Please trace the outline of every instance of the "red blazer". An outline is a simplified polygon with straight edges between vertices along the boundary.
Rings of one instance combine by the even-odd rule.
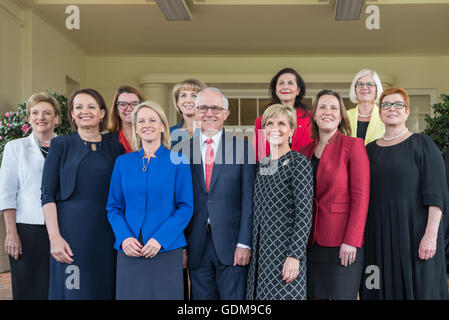
[[[309,247],[316,242],[319,246],[332,247],[339,247],[343,243],[360,248],[364,241],[364,232],[368,209],[369,201],[370,176],[369,161],[363,139],[348,137],[337,131],[331,138],[323,151],[317,171],[316,184],[316,192],[314,202],[313,222],[309,240]],[[298,150],[311,159],[319,139]]]
[[[302,147],[312,142],[311,133],[310,112],[305,113],[303,109],[297,107],[296,111],[297,121],[297,125],[296,130],[292,138],[292,144],[291,149],[297,151]],[[258,162],[261,159],[270,154],[270,147],[268,142],[265,137],[263,130],[258,131],[262,128],[262,115],[255,120],[255,144],[254,149],[256,152],[256,158]]]

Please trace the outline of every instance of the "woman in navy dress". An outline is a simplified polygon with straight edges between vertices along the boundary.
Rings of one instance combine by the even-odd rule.
[[[75,134],[55,138],[51,142],[50,149],[44,165],[41,199],[51,247],[49,299],[65,300],[82,299],[114,299],[115,289],[115,274],[116,256],[113,249],[114,235],[108,222],[105,209],[108,193],[110,179],[116,157],[124,152],[123,146],[109,134],[101,135],[107,121],[107,109],[104,100],[98,92],[92,89],[82,89],[74,92],[68,101],[68,116]]]

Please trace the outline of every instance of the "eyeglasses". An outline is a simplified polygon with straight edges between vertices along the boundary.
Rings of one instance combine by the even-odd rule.
[[[397,102],[385,102],[380,104],[381,109],[384,110],[389,110],[392,105],[395,108],[393,109],[400,110],[402,109],[407,105],[403,102],[399,102],[399,101]]]
[[[197,107],[198,111],[202,114],[206,114],[210,108],[213,114],[218,114],[222,112],[223,110],[227,110],[226,109],[218,106],[212,106],[202,105]]]
[[[128,108],[128,106],[131,106],[133,110],[135,108],[139,105],[140,102],[136,101],[130,102],[130,103],[122,101],[119,102],[118,101],[116,105],[121,109],[124,110]]]
[[[357,82],[356,85],[356,87],[361,88],[363,88],[366,84],[367,88],[371,88],[375,87],[375,83],[373,82]]]

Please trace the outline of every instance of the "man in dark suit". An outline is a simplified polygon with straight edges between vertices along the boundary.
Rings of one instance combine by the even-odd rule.
[[[188,144],[180,145],[180,150],[184,153],[188,152],[190,157],[194,192],[194,212],[192,220],[186,230],[188,266],[191,280],[192,298],[196,300],[212,299],[235,300],[245,299],[247,267],[251,258],[252,206],[253,187],[255,176],[255,155],[250,144],[244,140],[224,133],[223,124],[229,115],[227,98],[217,88],[206,88],[197,96],[196,107],[201,124],[201,133],[190,140]]]

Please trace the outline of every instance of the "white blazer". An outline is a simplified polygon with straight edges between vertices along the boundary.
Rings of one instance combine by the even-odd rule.
[[[0,211],[7,209],[16,209],[16,223],[33,224],[44,225],[44,220],[41,203],[41,189],[42,173],[45,159],[41,151],[34,138],[34,134],[32,133],[27,137],[18,139],[8,142],[5,146],[0,171]]]

